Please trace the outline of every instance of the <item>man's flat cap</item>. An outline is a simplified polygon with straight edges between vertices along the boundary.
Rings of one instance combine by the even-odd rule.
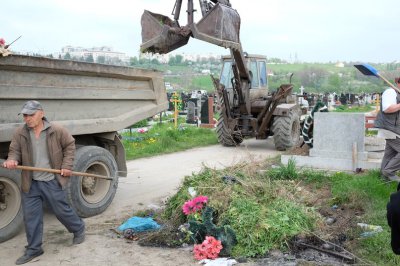
[[[43,110],[43,108],[39,101],[31,100],[29,101],[28,101],[23,105],[22,109],[19,114],[22,114],[31,115],[35,113],[39,110]]]

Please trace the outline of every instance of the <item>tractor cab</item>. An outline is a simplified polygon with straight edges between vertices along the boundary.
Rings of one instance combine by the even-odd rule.
[[[250,73],[251,78],[250,95],[250,99],[255,99],[265,97],[268,93],[267,65],[267,57],[260,55],[251,55],[245,54],[245,63]],[[220,77],[220,83],[224,85],[227,90],[232,89],[232,80],[233,76],[232,65],[232,56],[222,56],[222,69]]]

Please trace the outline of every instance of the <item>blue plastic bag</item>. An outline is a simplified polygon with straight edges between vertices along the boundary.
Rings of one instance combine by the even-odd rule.
[[[119,232],[120,231],[124,231],[128,229],[132,229],[136,232],[142,232],[152,230],[156,230],[160,228],[160,225],[151,218],[149,217],[146,218],[133,216],[135,217],[132,217],[128,219],[128,220],[118,227]]]

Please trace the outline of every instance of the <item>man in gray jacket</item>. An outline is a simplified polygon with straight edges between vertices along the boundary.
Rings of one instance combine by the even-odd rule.
[[[400,182],[400,177],[395,173],[400,170],[400,96],[399,92],[392,88],[387,88],[382,95],[381,105],[381,109],[375,122],[375,127],[379,128],[378,133],[378,137],[386,139],[386,144],[385,151],[381,166],[381,173],[390,180]],[[398,88],[400,88],[400,79],[396,77],[395,82]]]
[[[44,253],[42,247],[43,225],[43,202],[51,209],[61,223],[66,227],[69,232],[74,234],[73,244],[79,244],[83,242],[85,237],[85,223],[77,215],[67,202],[64,188],[67,183],[72,171],[75,149],[75,140],[66,129],[58,125],[48,122],[44,116],[44,112],[41,104],[37,101],[29,101],[24,104],[20,114],[22,114],[25,124],[16,130],[11,141],[8,157],[3,166],[9,169],[15,169],[18,164],[43,168],[61,169],[61,175],[45,172],[38,172],[22,171],[21,177],[22,203],[26,235],[28,244],[25,251],[24,255],[17,259],[16,264],[19,265],[28,262]]]

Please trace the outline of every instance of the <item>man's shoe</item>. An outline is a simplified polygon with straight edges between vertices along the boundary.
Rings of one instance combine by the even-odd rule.
[[[29,254],[26,253],[22,256],[16,260],[15,264],[18,265],[24,264],[43,254],[45,252],[42,250],[38,252],[39,253],[29,255]]]
[[[73,244],[74,245],[75,245],[83,243],[85,239],[85,232],[84,229],[81,233],[77,233],[76,236],[74,233]]]

